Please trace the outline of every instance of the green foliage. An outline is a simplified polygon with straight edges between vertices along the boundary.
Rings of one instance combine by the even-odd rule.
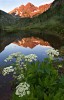
[[[13,93],[12,100],[52,100],[50,99],[55,100],[64,100],[64,77],[63,75],[59,76],[58,71],[59,70],[57,70],[53,67],[52,62],[49,61],[49,59],[45,59],[44,61],[40,63],[41,62],[36,61],[38,62],[32,62],[31,64],[27,63],[27,69],[26,71],[24,70],[25,81],[29,83],[30,85],[30,95],[26,95],[22,97],[19,98],[19,97],[14,94],[16,93]]]
[[[58,67],[56,64],[54,68],[53,65],[53,63],[57,60],[54,60],[54,56],[55,57],[57,58],[59,55],[59,51],[52,48],[49,50],[47,50],[47,54],[49,55],[49,58],[45,58],[44,61],[40,62],[36,60],[38,59],[35,59],[38,57],[34,54],[26,55],[26,56],[18,52],[19,53],[14,53],[10,55],[9,56],[9,57],[5,59],[6,63],[8,61],[12,61],[13,58],[16,59],[15,65],[14,63],[12,66],[4,68],[2,72],[5,77],[6,74],[10,74],[8,73],[13,72],[13,76],[15,79],[16,89],[14,89],[13,94],[11,100],[52,100],[50,99],[55,100],[63,100],[64,98],[64,76],[62,73],[61,76],[58,72],[59,68],[61,69],[63,65],[61,63]]]

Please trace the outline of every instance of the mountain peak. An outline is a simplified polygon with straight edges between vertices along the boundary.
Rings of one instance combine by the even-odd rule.
[[[9,13],[16,16],[25,17],[31,17],[36,16],[40,14],[49,9],[51,4],[42,5],[38,7],[34,6],[32,3],[28,2],[26,5],[22,5],[16,8],[10,12]]]
[[[31,3],[29,2],[25,5],[28,6],[35,6]]]
[[[19,6],[20,8],[25,6],[23,5]]]

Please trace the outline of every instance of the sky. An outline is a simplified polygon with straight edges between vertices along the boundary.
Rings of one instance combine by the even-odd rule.
[[[23,4],[25,5],[29,2],[30,2],[36,6],[41,6],[39,5],[47,4],[54,1],[55,0],[0,0],[0,10],[2,10],[6,12],[8,12],[19,6]]]

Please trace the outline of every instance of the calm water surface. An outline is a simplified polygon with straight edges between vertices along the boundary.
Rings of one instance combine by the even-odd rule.
[[[43,40],[43,39],[36,37],[30,36],[32,37],[23,37],[23,38],[19,35],[5,35],[7,36],[3,35],[5,36],[0,36],[0,68],[2,65],[2,67],[7,66],[12,63],[10,62],[4,62],[4,61],[9,55],[13,53],[20,52],[25,55],[32,54],[36,54],[38,58],[36,58],[40,61],[41,61],[45,58],[47,57],[46,51],[50,48],[51,48],[50,44],[46,41]]]
[[[40,45],[37,45],[33,48],[25,47],[19,46],[16,44],[10,43],[12,44],[7,45],[4,50],[0,53],[0,66],[4,66],[5,65],[6,66],[10,64],[10,62],[4,62],[4,61],[9,55],[13,53],[20,52],[25,55],[32,54],[36,54],[38,58],[36,58],[40,61],[41,61],[45,58],[47,57],[46,51],[52,47],[48,46],[43,46],[39,44]]]

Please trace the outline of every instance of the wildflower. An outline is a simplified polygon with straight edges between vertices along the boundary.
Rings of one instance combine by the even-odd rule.
[[[7,67],[3,69],[2,73],[5,77],[5,75],[11,73],[9,72],[14,72],[14,70],[13,66],[9,66],[11,67]]]
[[[30,85],[28,83],[24,82],[20,83],[16,88],[16,90],[15,94],[19,96],[20,97],[21,97],[27,94],[28,96],[30,94],[29,87],[30,89]]]
[[[30,91],[27,91],[28,96],[30,93]]]
[[[63,68],[62,67],[61,63],[60,65],[58,65],[59,68]]]
[[[59,51],[54,49],[55,48],[50,48],[52,49],[47,50],[47,54],[48,54],[50,59],[52,59],[56,56],[59,56]]]
[[[25,56],[25,61],[32,62],[33,60],[36,61],[37,59],[36,60],[37,56],[35,54],[32,54]]]
[[[6,58],[4,61],[7,62]]]
[[[18,80],[20,80],[24,78],[24,75],[22,74],[18,76],[17,79]]]

